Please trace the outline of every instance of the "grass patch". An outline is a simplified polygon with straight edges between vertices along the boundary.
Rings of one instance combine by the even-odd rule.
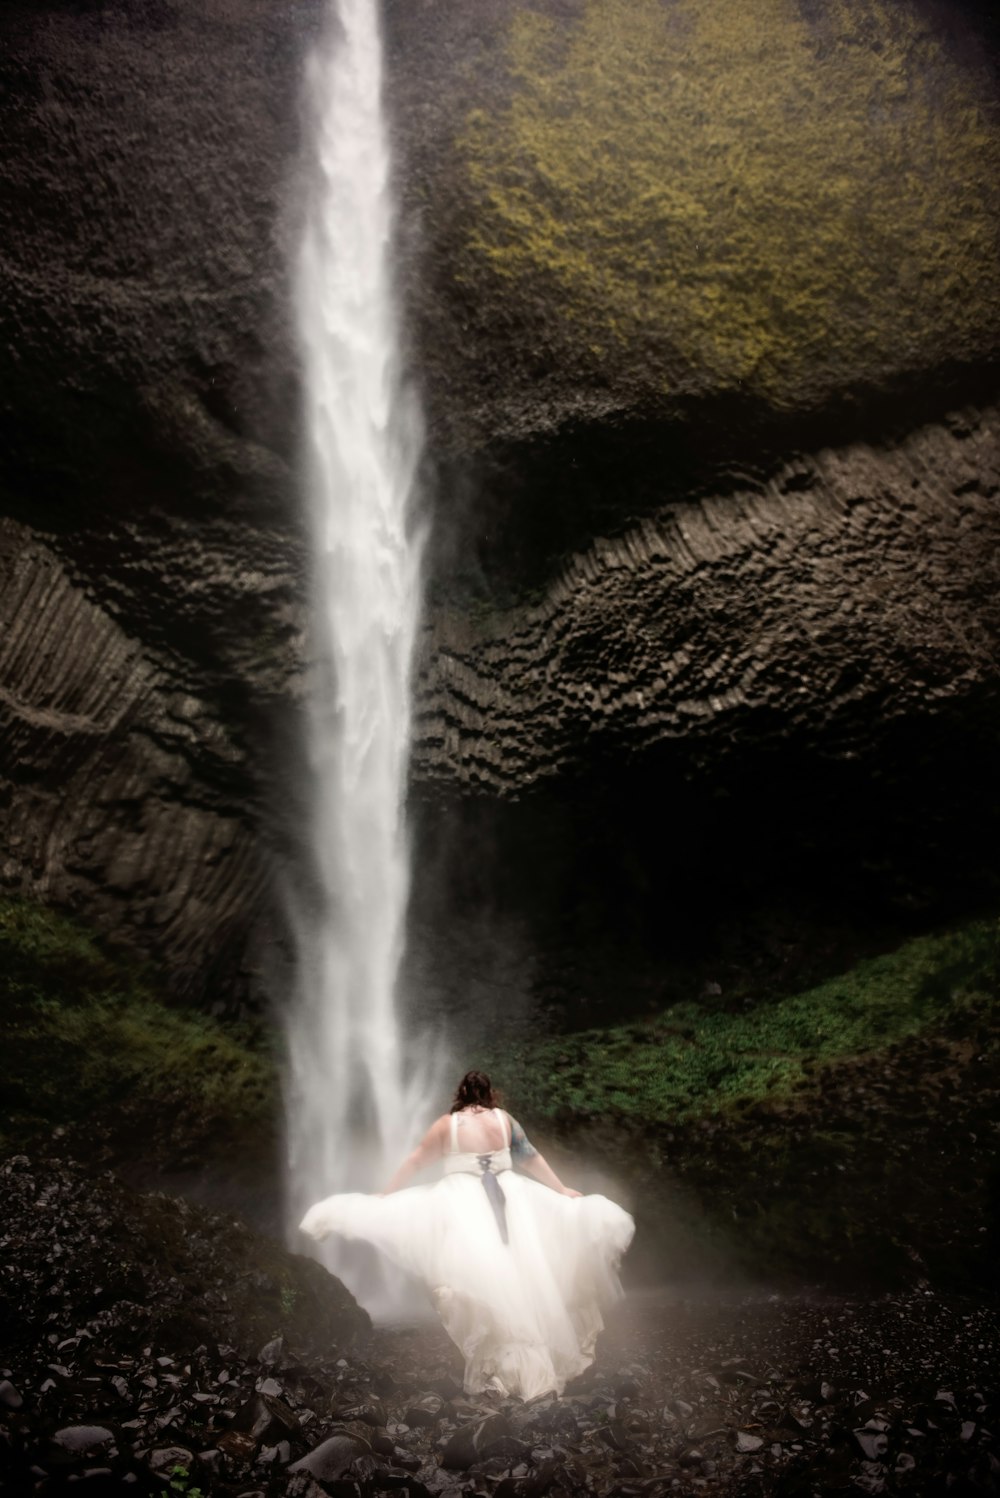
[[[849,972],[801,993],[764,1003],[740,1012],[685,1003],[665,1009],[650,1022],[590,1030],[511,1046],[495,1065],[525,1116],[554,1121],[573,1117],[669,1124],[732,1111],[755,1102],[787,1100],[820,1070],[850,1057],[878,1052],[932,1027],[954,1012],[996,1002],[1000,964],[1000,922],[992,920],[971,923],[953,931],[912,940],[893,953],[862,962]]]
[[[10,1148],[53,1128],[121,1117],[189,1116],[202,1130],[257,1128],[278,1109],[275,1062],[249,1028],[227,1027],[203,1015],[169,1008],[160,1000],[152,977],[134,962],[108,954],[88,931],[69,919],[31,903],[0,900],[0,1000],[3,1004],[5,1057],[0,1092],[4,1121],[0,1143]]]

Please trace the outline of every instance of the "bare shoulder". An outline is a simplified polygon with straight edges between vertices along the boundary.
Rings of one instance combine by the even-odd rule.
[[[445,1152],[448,1138],[448,1115],[442,1115],[430,1125],[416,1147],[415,1154],[426,1160],[438,1153]]]

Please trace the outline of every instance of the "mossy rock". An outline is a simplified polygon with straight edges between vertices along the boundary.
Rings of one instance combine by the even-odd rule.
[[[804,1086],[813,1087],[826,1070],[858,1056],[873,1056],[996,1002],[1000,994],[1000,925],[991,918],[916,939],[803,992],[772,999],[747,987],[669,1006],[646,1021],[552,1036],[509,1046],[503,1065],[512,1087],[536,1117],[553,1121],[592,1118],[666,1127],[736,1114],[757,1104],[783,1105],[796,1099]]]
[[[9,1147],[22,1147],[49,1136],[53,1128],[87,1136],[93,1153],[106,1143],[115,1157],[142,1156],[150,1166],[177,1164],[184,1153],[203,1160],[207,1149],[221,1152],[237,1143],[243,1151],[266,1148],[275,1134],[280,1107],[276,1059],[265,1031],[221,1023],[199,1012],[170,1005],[163,981],[128,957],[107,948],[81,923],[28,901],[0,900],[0,977],[5,1063],[0,1093],[4,1122],[0,1140]]]
[[[1000,1243],[1000,1167],[995,1124],[1000,1098],[1000,929],[993,919],[911,941],[807,992],[770,1000],[744,991],[672,1007],[650,1022],[538,1039],[525,1049],[511,1047],[497,1066],[526,1121],[612,1176],[631,1183],[640,1228],[636,1258],[640,1274],[657,1278],[751,1279],[887,1287],[917,1278],[950,1290],[981,1292],[992,1280],[994,1256]]]
[[[495,427],[536,425],[582,410],[674,415],[707,398],[734,397],[773,413],[808,410],[845,391],[878,389],[941,367],[992,359],[1000,326],[1000,136],[989,73],[969,21],[946,28],[940,18],[878,0],[840,0],[821,7],[802,0],[595,0],[577,3],[485,6],[490,45],[476,51],[449,38],[462,22],[448,3],[410,24],[431,25],[455,80],[451,138],[423,167],[423,209],[448,196],[447,236],[432,225],[425,275],[436,277],[461,336],[472,380],[494,384]],[[421,123],[433,109],[421,94]]]

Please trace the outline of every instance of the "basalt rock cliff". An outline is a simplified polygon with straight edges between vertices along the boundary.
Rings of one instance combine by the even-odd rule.
[[[772,0],[751,9],[729,0],[387,1],[388,83],[401,189],[401,281],[428,418],[428,485],[435,518],[413,768],[424,851],[416,911],[432,935],[463,908],[549,923],[553,945],[649,933],[708,906],[738,924],[770,888],[778,902],[807,884],[834,905],[924,919],[994,894],[1000,451],[996,36],[984,7]],[[180,993],[234,995],[252,985],[273,941],[274,869],[294,857],[303,801],[297,743],[303,669],[306,560],[296,500],[297,406],[287,287],[300,173],[298,84],[304,57],[325,19],[320,0],[275,7],[264,0],[10,0],[0,20],[5,240],[0,257],[0,721],[3,884],[76,909],[170,963]]]

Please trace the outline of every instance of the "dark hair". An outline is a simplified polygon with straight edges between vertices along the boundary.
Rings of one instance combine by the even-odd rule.
[[[458,1086],[450,1111],[455,1112],[471,1106],[479,1106],[489,1108],[499,1105],[500,1101],[499,1093],[493,1088],[489,1076],[480,1071],[472,1070],[463,1077]]]

